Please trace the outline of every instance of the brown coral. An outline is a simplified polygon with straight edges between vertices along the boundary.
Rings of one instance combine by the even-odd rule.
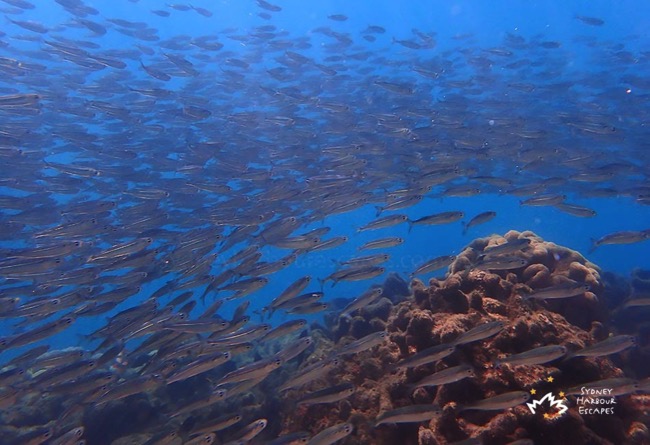
[[[367,327],[381,319],[390,335],[390,342],[350,358],[330,376],[330,382],[357,381],[359,394],[327,415],[331,422],[353,421],[357,426],[356,434],[345,439],[345,444],[387,443],[442,444],[471,437],[481,437],[484,444],[499,444],[523,438],[543,439],[542,443],[571,444],[642,443],[648,436],[637,400],[644,396],[621,396],[622,407],[607,419],[581,415],[575,406],[562,416],[534,414],[524,405],[493,411],[478,410],[460,411],[460,406],[511,391],[529,391],[535,394],[553,393],[557,396],[562,389],[624,374],[608,357],[560,359],[548,363],[519,366],[493,366],[496,359],[548,345],[563,345],[570,351],[580,349],[612,334],[598,269],[577,252],[542,240],[533,233],[511,231],[504,235],[475,240],[452,262],[445,280],[432,279],[428,287],[416,279],[412,284],[412,297],[392,307],[387,319],[384,305],[381,316],[374,310],[360,311]],[[452,354],[437,363],[431,363],[404,370],[391,370],[389,365],[430,347],[453,342],[462,333],[492,321],[502,321],[506,327],[495,335],[457,346]],[[518,269],[493,271],[473,269],[487,248],[520,238],[530,238],[529,247],[515,254],[526,260],[527,266]],[[430,422],[369,427],[380,413],[407,405],[437,403],[442,409],[442,414]],[[471,364],[475,377],[439,386],[409,390],[409,385],[432,373],[460,364]],[[581,295],[555,300],[526,300],[525,296],[537,290],[574,281],[588,283],[590,291]],[[314,421],[306,411],[302,424],[307,425]]]

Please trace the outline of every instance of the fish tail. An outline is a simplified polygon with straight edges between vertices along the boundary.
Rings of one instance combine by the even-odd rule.
[[[593,253],[596,249],[598,247],[597,240],[590,238],[591,242],[591,245],[588,251],[589,254]]]
[[[379,215],[383,212],[384,208],[380,206],[375,206],[376,212],[376,217],[381,216]]]
[[[413,227],[414,223],[409,219],[407,220],[408,226],[408,233],[411,233],[411,231]]]

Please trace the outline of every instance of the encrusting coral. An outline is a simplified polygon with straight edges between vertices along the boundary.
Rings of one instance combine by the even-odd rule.
[[[372,306],[340,319],[334,329],[337,344],[345,344],[371,332],[386,329],[390,339],[373,348],[345,358],[324,378],[299,392],[347,382],[354,383],[356,390],[353,395],[335,404],[304,407],[284,414],[284,431],[306,430],[315,432],[339,422],[352,422],[356,431],[340,443],[347,444],[401,444],[441,445],[478,436],[484,445],[503,444],[526,438],[556,444],[640,444],[650,440],[642,408],[648,405],[648,396],[628,391],[616,396],[612,411],[607,414],[582,414],[574,395],[567,394],[568,389],[605,379],[624,377],[623,367],[631,350],[588,357],[570,357],[571,353],[620,333],[610,323],[610,314],[603,298],[604,292],[599,269],[577,252],[544,240],[531,232],[510,231],[503,236],[494,236],[475,240],[455,258],[444,279],[432,279],[426,284],[416,279],[411,282],[412,295],[389,308],[390,297],[385,296]],[[452,353],[438,361],[411,367],[393,366],[427,348],[454,343],[460,335],[474,328],[493,322],[502,322],[504,327],[492,335],[456,345]],[[509,392],[526,392],[533,398],[549,393],[569,407],[564,414],[548,404],[533,413],[525,402],[501,409],[473,408],[478,401]],[[531,241],[512,254],[526,261],[522,267],[502,270],[486,270],[477,266],[491,247],[525,238]],[[442,411],[430,421],[375,425],[376,416],[391,410],[415,404],[436,404]],[[497,360],[549,345],[562,345],[568,354],[549,361],[521,365],[505,363],[497,366]],[[414,388],[410,385],[434,373],[458,365],[471,365],[473,376],[437,386]],[[565,286],[583,282],[588,290],[566,298],[525,298],[539,290]],[[313,354],[325,356],[322,348],[332,349],[332,343],[318,347]]]

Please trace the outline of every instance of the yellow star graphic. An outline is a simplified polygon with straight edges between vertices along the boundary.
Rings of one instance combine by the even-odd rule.
[[[562,390],[559,394],[560,399],[561,398],[565,398],[565,394]]]
[[[554,380],[555,379],[551,376],[549,376],[546,380],[548,381],[546,382],[552,383]]]
[[[546,419],[549,419],[550,417],[551,416],[547,413],[544,413],[543,417]]]
[[[536,393],[536,388],[535,390],[534,388],[530,390],[530,394],[533,395],[537,394]]]

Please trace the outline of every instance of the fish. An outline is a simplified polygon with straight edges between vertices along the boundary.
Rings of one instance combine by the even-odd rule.
[[[247,443],[261,433],[266,427],[268,423],[268,419],[262,418],[254,421],[244,427],[240,430],[234,433],[235,441],[243,443]]]
[[[598,357],[605,356],[620,352],[636,345],[637,341],[636,337],[631,335],[616,335],[618,336],[613,336],[579,350],[571,352],[567,357],[567,359],[577,357]]]
[[[348,260],[341,261],[337,261],[338,264],[343,266],[358,267],[373,266],[381,264],[389,260],[391,255],[387,254],[376,254],[360,257],[355,257]]]
[[[408,357],[397,363],[390,365],[389,370],[392,371],[411,368],[439,361],[452,354],[455,350],[455,345],[451,344],[440,344],[422,350],[413,355]]]
[[[580,21],[585,24],[592,26],[601,26],[605,24],[604,20],[603,20],[599,18],[586,16],[579,15],[575,15],[574,18]]]
[[[273,371],[281,366],[283,362],[280,358],[274,357],[266,359],[262,359],[243,366],[226,374],[218,381],[217,385],[223,385],[229,383],[236,383],[248,380],[251,380],[265,377]]]
[[[132,424],[129,433],[155,443],[271,442],[284,427],[277,422],[304,412],[306,423],[319,407],[291,411],[291,404],[310,391],[344,384],[339,375],[366,356],[394,354],[375,370],[379,385],[387,371],[403,383],[413,383],[436,370],[454,369],[481,340],[508,353],[507,336],[483,331],[474,322],[453,342],[441,345],[439,335],[417,340],[417,325],[397,326],[411,292],[402,275],[423,278],[452,266],[459,279],[504,276],[527,275],[521,261],[540,262],[538,238],[528,232],[472,241],[458,260],[450,253],[463,250],[454,221],[464,221],[463,230],[478,230],[499,211],[499,231],[551,226],[555,218],[585,222],[603,236],[592,247],[619,243],[624,266],[639,259],[628,255],[650,232],[624,221],[644,221],[650,200],[644,144],[648,83],[643,45],[607,41],[605,33],[580,36],[582,25],[604,28],[606,19],[579,15],[566,38],[503,32],[488,45],[476,35],[436,34],[431,27],[397,29],[367,8],[311,11],[305,23],[294,26],[306,7],[255,0],[233,10],[235,2],[220,2],[218,9],[191,1],[143,2],[125,10],[83,0],[2,0],[6,23],[0,32],[0,116],[0,320],[0,404],[3,410],[3,444],[93,441],[92,424],[103,424],[114,442],[127,440],[112,413],[124,405],[154,402],[158,415]],[[591,342],[581,352],[587,357],[620,353],[623,363],[634,346]],[[565,297],[567,290],[555,283],[547,289],[533,287],[527,301]],[[560,75],[568,53],[581,54],[597,77],[574,65],[569,77]],[[632,293],[619,313],[634,321],[646,295]],[[608,229],[599,229],[609,202],[628,200]],[[326,416],[310,426],[311,435],[349,417]],[[273,406],[283,412],[265,417],[283,389],[288,402]],[[397,344],[377,336],[357,338],[386,328]],[[254,21],[235,28],[228,18],[243,15]],[[358,393],[339,404],[358,412]],[[588,245],[587,230],[577,230],[575,246]],[[337,285],[326,291],[312,287],[317,278]],[[368,386],[363,365],[353,384]],[[523,203],[516,216],[500,203]],[[283,438],[283,442],[309,442],[306,435]],[[84,437],[65,436],[83,423]],[[269,422],[260,434],[253,423],[263,418]],[[416,9],[400,8],[407,24]],[[406,224],[427,238],[407,236]],[[532,302],[520,308],[526,312],[541,310]],[[339,440],[338,433],[317,440],[325,443]],[[572,255],[559,249],[560,265]],[[379,315],[365,324],[360,315]]]
[[[489,257],[484,257],[473,264],[474,269],[490,271],[497,270],[506,270],[517,269],[528,265],[528,260],[517,256],[499,256],[497,257],[491,256]]]
[[[540,195],[542,196],[537,196],[524,200],[520,201],[520,204],[524,206],[556,206],[561,204],[565,201],[566,197],[565,195]]]
[[[639,388],[639,382],[633,379],[626,377],[615,377],[589,382],[569,388],[564,392],[568,395],[588,395],[592,390],[596,391],[600,390],[604,394],[603,390],[606,390],[606,396],[620,396],[636,392]]]
[[[298,387],[320,378],[327,374],[332,369],[340,364],[340,359],[333,357],[335,358],[328,358],[322,359],[300,370],[292,376],[292,378],[279,387],[278,390],[282,392],[292,388]]]
[[[440,416],[442,411],[440,407],[436,405],[410,405],[385,412],[378,416],[375,422],[375,427],[388,423],[417,423],[427,421],[439,416]]]
[[[310,405],[328,403],[334,403],[344,399],[355,393],[355,386],[347,382],[342,384],[326,388],[322,390],[306,394],[297,401],[297,405]]]
[[[384,273],[385,269],[384,267],[374,266],[363,266],[359,267],[355,267],[339,270],[331,274],[327,277],[323,279],[319,279],[321,286],[328,281],[333,281],[333,286],[342,281],[360,281],[375,277]]]
[[[380,331],[369,334],[346,345],[340,348],[335,354],[339,357],[352,354],[356,354],[363,351],[370,349],[384,342],[388,335],[386,331]]]
[[[358,250],[367,250],[384,248],[393,247],[404,243],[404,239],[400,237],[388,237],[367,242],[358,248]]]
[[[650,306],[650,298],[633,298],[624,302],[623,306],[621,307],[624,309],[637,308],[646,307]]]
[[[437,257],[427,261],[419,266],[410,274],[411,278],[417,275],[425,274],[431,272],[436,271],[449,266],[457,257],[453,255],[446,255],[444,256]]]
[[[510,355],[500,359],[498,359],[493,362],[496,367],[501,367],[504,363],[513,366],[531,365],[544,364],[550,362],[564,356],[567,352],[567,347],[560,345],[549,345],[536,348],[520,353]]]
[[[265,341],[285,336],[302,328],[307,325],[307,321],[304,319],[299,319],[295,320],[290,320],[272,329],[265,334],[261,339],[261,341]]]
[[[219,353],[211,357],[201,358],[184,366],[183,368],[166,378],[166,383],[170,384],[187,379],[208,371],[228,361],[231,357],[229,352],[222,353]]]
[[[308,432],[302,431],[297,432],[291,433],[283,435],[267,443],[267,445],[296,445],[307,444],[312,436]]]
[[[354,431],[354,426],[350,423],[340,423],[329,427],[323,430],[311,438],[307,444],[310,445],[330,445],[350,435]]]
[[[481,324],[459,335],[451,344],[453,347],[460,345],[482,340],[498,334],[506,328],[505,323],[501,321],[493,321],[487,323]]]
[[[294,315],[301,315],[312,314],[320,312],[326,310],[330,307],[329,303],[316,301],[301,304],[285,309],[287,313]]]
[[[594,217],[598,214],[596,211],[590,208],[564,202],[553,205],[554,207],[561,211],[577,217],[589,218]]]
[[[350,315],[356,311],[368,305],[373,303],[380,298],[383,293],[383,288],[380,287],[376,288],[370,289],[352,301],[342,310],[341,315]]]
[[[374,220],[357,229],[358,232],[361,232],[371,230],[375,230],[383,228],[393,227],[402,223],[408,222],[409,218],[405,215],[396,214],[382,217]]]
[[[274,304],[271,301],[271,310],[283,310],[289,312],[301,306],[311,305],[315,303],[326,295],[322,292],[308,292],[305,294],[299,295],[294,297],[279,304]]]
[[[413,195],[408,195],[391,201],[387,203],[383,206],[376,206],[376,216],[379,217],[379,215],[385,211],[392,211],[407,208],[416,205],[425,197],[420,194],[415,194]]]
[[[308,337],[303,337],[294,342],[289,344],[283,349],[275,354],[275,358],[280,360],[283,363],[287,362],[291,360],[300,354],[308,348],[314,343],[312,337],[306,336]]]
[[[429,225],[448,224],[459,220],[464,217],[464,212],[458,211],[449,211],[436,214],[426,216],[413,220],[408,220],[409,226],[409,230],[415,225]]]
[[[496,217],[497,213],[494,211],[487,211],[479,214],[475,216],[466,223],[463,223],[463,230],[462,234],[465,235],[469,229],[477,225],[483,224],[488,222]]]
[[[475,410],[488,411],[508,409],[527,402],[530,398],[530,394],[525,391],[513,391],[501,394],[466,405],[459,406],[458,411]]]
[[[591,288],[587,283],[574,282],[572,283],[567,283],[540,289],[524,296],[525,301],[533,299],[535,300],[558,299],[568,298],[583,294],[591,289]]]
[[[589,252],[591,253],[598,247],[604,245],[617,245],[638,243],[644,241],[650,237],[650,233],[643,231],[621,231],[608,234],[596,240],[592,240],[592,244]]]
[[[442,370],[421,379],[418,382],[408,385],[409,389],[413,390],[417,388],[442,385],[459,381],[466,378],[476,377],[473,369],[470,365],[462,364]]]
[[[505,255],[517,252],[522,251],[528,248],[531,242],[530,238],[519,238],[497,245],[492,245],[485,248],[479,258],[484,258],[492,256]]]
[[[311,280],[311,276],[303,276],[295,281],[286,288],[279,296],[272,300],[268,307],[269,310],[275,307],[279,306],[295,297],[307,287]]]

